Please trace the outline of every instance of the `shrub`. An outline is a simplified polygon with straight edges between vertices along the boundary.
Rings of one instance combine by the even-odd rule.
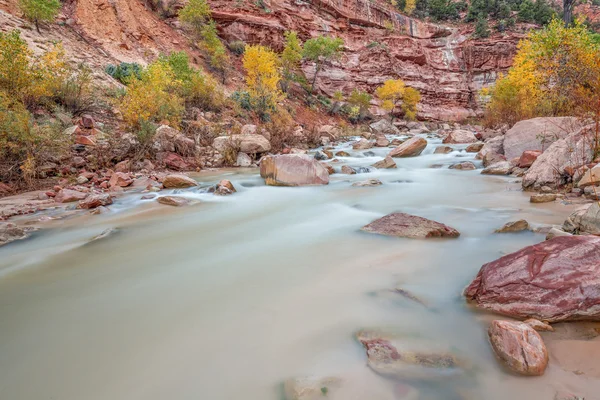
[[[362,120],[366,118],[372,97],[369,93],[356,89],[354,89],[351,93],[347,100],[350,105],[355,109],[353,111],[351,108],[352,114],[349,118],[355,122]]]
[[[210,7],[206,1],[207,0],[190,0],[179,12],[179,20],[185,24],[189,25],[197,34],[201,34],[204,26],[207,23],[211,20],[211,12]]]
[[[485,38],[489,37],[490,33],[490,32],[487,20],[484,16],[480,16],[477,21],[475,28],[475,30],[473,36],[477,38]]]
[[[243,55],[245,51],[246,43],[238,40],[239,41],[233,41],[228,44],[228,48],[229,48],[231,52],[239,56]]]
[[[93,78],[91,69],[85,65],[80,64],[76,71],[72,73],[64,79],[58,88],[55,93],[55,101],[62,106],[68,111],[76,115],[92,110],[96,104],[95,95],[95,88],[93,84]]]
[[[216,24],[212,20],[205,25],[202,31],[203,44],[205,49],[209,56],[209,63],[212,68],[221,75],[222,82],[225,83],[227,71],[227,66],[229,62],[229,58],[227,55],[226,50],[219,38],[217,33]]]
[[[121,63],[117,66],[110,64],[105,68],[105,72],[112,77],[122,83],[125,84],[129,83],[133,78],[141,79],[141,71],[144,69],[137,63]]]
[[[238,104],[239,104],[241,108],[248,111],[252,110],[252,102],[250,94],[246,91],[237,91],[232,94],[231,98]]]
[[[282,75],[281,86],[283,91],[287,93],[290,81],[298,81],[298,73],[302,56],[303,49],[296,32],[292,31],[285,32],[285,46],[281,56],[281,63]]]

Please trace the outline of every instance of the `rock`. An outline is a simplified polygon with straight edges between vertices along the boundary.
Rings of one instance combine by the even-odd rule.
[[[366,350],[369,367],[378,374],[395,379],[433,379],[445,376],[452,376],[463,373],[467,363],[448,351],[402,349],[394,345],[391,340],[377,332],[359,331],[356,338],[362,343]]]
[[[326,399],[332,395],[342,384],[342,380],[334,377],[319,378],[313,377],[305,377],[301,378],[295,378],[284,381],[284,391],[286,400],[315,400]]]
[[[548,240],[549,240],[555,237],[562,236],[571,236],[572,234],[556,228],[554,227],[552,227],[548,232],[545,239]]]
[[[446,154],[450,153],[454,150],[452,147],[448,146],[439,146],[435,149],[434,154]]]
[[[534,162],[523,178],[522,184],[523,188],[540,187],[546,185],[555,188],[563,185],[569,182],[573,174],[569,170],[579,165],[587,164],[593,160],[593,153],[589,145],[589,136],[591,127],[586,127],[579,130],[562,139],[557,140],[548,147]]]
[[[373,147],[373,144],[369,141],[368,140],[363,138],[358,141],[354,143],[353,142],[352,148],[355,150],[364,150],[369,149]]]
[[[315,159],[320,161],[327,160],[329,157],[325,153],[321,151],[317,151],[316,153],[315,151],[314,157]]]
[[[427,141],[420,137],[413,137],[400,145],[394,149],[389,153],[389,156],[394,157],[412,157],[420,155],[427,146]]]
[[[260,175],[264,178],[267,185],[274,186],[294,186],[317,185],[325,185],[329,183],[329,174],[326,168],[313,158],[307,155],[293,155],[265,156],[260,163]]]
[[[116,172],[114,173],[113,173],[108,183],[109,187],[113,188],[116,187],[125,187],[129,186],[133,183],[133,179],[131,178],[129,174],[121,172]]]
[[[488,330],[488,334],[493,350],[501,361],[511,370],[522,375],[533,376],[538,376],[543,375],[548,363],[548,353],[541,337],[535,330],[525,323],[519,322],[494,320],[491,324]]]
[[[600,320],[600,237],[592,236],[561,236],[525,248],[482,266],[477,276],[465,290],[464,295],[479,307],[516,318],[533,318],[550,322],[573,320]]]
[[[474,170],[477,168],[476,167],[472,162],[464,161],[466,162],[461,162],[450,166],[449,169],[466,170]]]
[[[503,145],[504,141],[504,136],[499,136],[491,139],[484,143],[484,145],[477,155],[476,157],[484,161],[484,168],[496,162],[501,161],[505,161],[507,157],[504,157],[504,149]]]
[[[82,157],[78,156],[74,156],[72,160],[72,165],[77,168],[81,168],[85,166],[87,163],[86,159]]]
[[[529,230],[529,224],[526,220],[522,219],[521,220],[509,222],[505,224],[502,228],[496,230],[495,232],[498,233],[510,233],[519,232],[527,230]]]
[[[590,205],[574,211],[563,224],[563,231],[576,234],[585,234],[600,235],[600,207],[596,201]]]
[[[324,148],[321,152],[328,158],[326,159],[332,159],[334,156],[333,152],[329,150],[325,149]]]
[[[84,114],[81,118],[81,124],[83,128],[87,129],[91,129],[95,128],[95,122],[93,118],[93,117],[88,114]]]
[[[379,161],[372,165],[374,167],[378,169],[386,169],[397,168],[397,166],[392,157],[388,155],[384,159]]]
[[[482,170],[481,174],[496,175],[509,175],[511,171],[512,167],[510,162],[508,161],[501,161],[494,164],[493,164]]]
[[[326,169],[329,174],[330,175],[335,173],[335,171],[334,167],[327,163],[321,162],[321,165]]]
[[[577,185],[580,188],[585,188],[589,186],[595,186],[600,184],[600,163],[585,172],[579,181]]]
[[[191,168],[189,164],[183,159],[183,157],[178,154],[171,152],[163,152],[157,154],[157,160],[163,164],[167,168],[177,171],[185,171]]]
[[[359,187],[369,187],[382,185],[382,183],[380,180],[376,179],[368,179],[370,180],[361,181],[353,183],[352,186]]]
[[[77,135],[75,138],[75,144],[78,144],[84,146],[89,146],[91,147],[96,146],[97,143],[95,138],[92,136],[81,135]]]
[[[335,156],[340,157],[350,157],[350,154],[344,151],[339,151],[335,153]]]
[[[370,223],[362,228],[363,231],[373,233],[384,235],[420,239],[429,238],[444,237],[457,238],[460,234],[458,231],[441,223],[417,216],[404,213],[392,213]]]
[[[182,197],[174,196],[162,196],[157,198],[157,200],[160,204],[178,207],[188,205],[190,204],[190,200],[187,199]]]
[[[194,179],[182,174],[170,174],[165,176],[163,180],[163,186],[168,189],[172,189],[176,188],[178,189],[183,188],[187,188],[197,186],[197,182]]]
[[[381,120],[371,124],[370,128],[377,133],[382,134],[384,134],[397,135],[401,133],[399,129],[394,126],[390,121],[386,119]]]
[[[518,163],[518,167],[523,168],[529,168],[542,153],[542,151],[532,150],[527,150],[529,151],[524,151],[519,159]]]
[[[390,143],[390,141],[383,135],[376,137],[375,146],[378,147],[388,147]]]
[[[228,195],[232,194],[236,192],[236,190],[232,183],[228,180],[223,179],[225,180],[222,180],[216,185],[214,193],[216,195]]]
[[[533,318],[531,318],[524,321],[524,323],[528,325],[533,329],[537,331],[548,331],[553,332],[554,328],[549,324]]]
[[[443,141],[444,144],[463,144],[474,143],[478,141],[478,140],[473,132],[461,129],[457,129],[450,132]]]
[[[570,133],[582,127],[575,117],[540,117],[527,120],[519,121],[510,129],[506,133],[504,137],[504,155],[509,159],[521,156],[526,151],[530,150],[543,151],[556,141],[565,138]]]
[[[115,165],[115,170],[118,172],[129,172],[131,169],[131,161],[129,160],[125,160],[120,162]]]
[[[357,173],[357,171],[352,167],[346,165],[341,167],[341,173],[345,174],[349,174],[352,175]]]
[[[0,246],[4,245],[11,242],[24,239],[28,237],[30,232],[35,229],[29,227],[25,228],[18,227],[16,224],[12,223],[0,222]]]
[[[86,176],[82,175],[79,175],[76,180],[76,182],[80,185],[82,185],[88,182],[89,180]]]
[[[242,125],[241,132],[239,132],[243,135],[247,135],[256,134],[257,132],[257,126],[252,124],[247,124],[243,126]]]
[[[540,194],[535,194],[530,197],[530,202],[533,203],[541,203],[552,202],[556,200],[557,199],[557,195],[552,193],[538,193]]]
[[[112,204],[113,202],[111,195],[107,193],[100,194],[93,194],[88,196],[84,199],[78,202],[78,208],[83,209],[91,209]]]
[[[466,148],[466,152],[471,153],[477,153],[483,149],[484,143],[480,142],[478,142],[476,143],[471,144]]]
[[[241,167],[250,167],[252,164],[252,160],[250,156],[244,153],[240,152],[237,155],[236,162],[236,166]]]
[[[153,139],[153,147],[158,152],[166,152],[173,153],[184,156],[190,156],[194,154],[195,150],[195,141],[192,139],[187,137],[177,130],[167,125],[160,125],[157,129]]]
[[[87,193],[77,191],[68,189],[61,189],[54,198],[56,202],[61,203],[67,203],[82,200],[87,197]]]
[[[271,150],[271,144],[264,136],[256,134],[238,134],[240,135],[221,136],[214,139],[213,143],[213,147],[222,154],[230,149],[241,152],[251,154],[267,152]]]

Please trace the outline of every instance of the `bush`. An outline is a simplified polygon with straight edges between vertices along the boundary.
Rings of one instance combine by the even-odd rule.
[[[242,41],[233,41],[228,44],[228,46],[229,50],[233,53],[239,56],[243,55],[245,51],[246,43]]]
[[[112,77],[122,83],[125,84],[129,83],[133,79],[140,79],[143,68],[139,64],[135,63],[121,63],[117,66],[110,64],[105,68],[105,72]]]
[[[238,104],[239,104],[241,108],[248,111],[252,110],[252,103],[250,94],[246,91],[237,91],[232,94],[231,98]]]
[[[486,19],[482,16],[480,16],[477,21],[475,28],[475,30],[473,36],[477,38],[485,38],[489,37],[490,33],[489,27]]]

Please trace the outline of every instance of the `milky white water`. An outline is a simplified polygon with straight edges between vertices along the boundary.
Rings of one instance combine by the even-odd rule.
[[[484,332],[491,317],[468,308],[460,294],[484,263],[544,239],[543,235],[530,232],[500,235],[492,232],[508,221],[525,218],[533,225],[560,223],[572,208],[562,205],[531,205],[512,177],[481,176],[479,171],[448,170],[447,165],[475,158],[459,150],[447,155],[431,154],[440,140],[432,138],[422,157],[396,160],[399,168],[355,175],[333,175],[329,186],[297,188],[265,187],[256,169],[200,174],[201,188],[175,192],[199,201],[186,208],[174,208],[140,200],[141,193],[119,199],[108,214],[57,221],[27,240],[0,247],[0,400],[132,400],[197,399],[281,400],[281,383],[287,378],[306,375],[340,377],[346,382],[340,396],[330,398],[348,400],[399,400],[395,382],[379,376],[367,367],[365,351],[352,335],[361,328],[379,328],[401,332],[406,343],[417,341],[452,349],[474,365],[469,375],[435,381],[406,381],[421,390],[421,399],[552,399],[557,390],[576,390],[591,399],[600,399],[600,379],[563,370],[553,358],[543,378],[521,378],[506,373],[492,355]],[[445,223],[463,233],[458,240],[414,240],[384,237],[360,232],[360,227],[392,211],[408,212]],[[389,149],[370,149],[377,155],[369,158],[345,145],[338,147],[353,154],[336,165],[367,166],[379,160]],[[231,179],[239,193],[222,198],[205,193],[205,188],[223,178]],[[430,308],[384,291],[398,287],[408,290],[429,304]],[[384,183],[379,187],[351,187],[352,182],[376,177]],[[113,234],[88,244],[88,240],[109,228],[118,228]]]

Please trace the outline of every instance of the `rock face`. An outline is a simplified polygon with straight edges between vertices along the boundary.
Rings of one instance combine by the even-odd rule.
[[[426,23],[397,13],[386,0],[317,0],[306,2],[291,0],[270,1],[268,14],[251,2],[238,2],[227,0],[210,0],[210,4],[221,35],[226,41],[241,40],[247,43],[268,45],[277,50],[283,49],[283,31],[295,30],[303,40],[325,33],[342,38],[346,41],[342,61],[326,63],[320,72],[316,81],[317,90],[331,97],[338,90],[348,95],[355,87],[372,93],[380,84],[391,77],[402,79],[409,86],[418,88],[423,97],[417,114],[423,119],[460,120],[479,112],[479,105],[473,101],[474,94],[485,85],[492,84],[498,73],[510,68],[518,41],[523,35],[509,32],[502,39],[469,40],[469,33],[460,28],[448,27]],[[314,76],[315,65],[307,62],[301,67],[309,80]],[[385,29],[388,23],[394,24],[394,32]],[[368,45],[375,42],[381,45],[373,47]]]
[[[511,370],[522,375],[535,376],[543,375],[548,363],[548,353],[542,339],[538,333],[526,323],[519,322],[494,320],[491,324],[488,330],[488,334],[493,350],[501,361]]]
[[[166,176],[163,180],[163,186],[168,189],[175,188],[187,188],[197,186],[197,182],[193,179],[185,175],[179,174],[171,174]]]
[[[526,151],[533,150],[542,151],[546,149],[557,140],[564,138],[581,127],[576,118],[570,117],[541,117],[517,122],[511,129],[506,132],[504,139],[504,153],[509,160],[513,158],[520,157]]]
[[[479,307],[516,318],[534,318],[545,321],[552,322],[571,320],[600,320],[600,237],[590,236],[560,236],[502,257],[495,261],[483,265],[477,276],[465,290],[464,295]]]
[[[522,184],[524,188],[536,188],[546,185],[552,187],[556,187],[567,183],[570,175],[567,170],[589,163],[593,158],[593,154],[589,145],[591,138],[591,130],[585,127],[551,144],[534,162],[523,178]]]
[[[478,141],[474,134],[469,131],[461,129],[456,129],[448,134],[446,138],[443,141],[443,143],[448,144],[465,144],[474,143]]]
[[[394,149],[389,153],[389,156],[394,157],[412,157],[420,155],[427,146],[427,141],[420,137],[413,137],[400,145]]]
[[[325,167],[312,157],[305,155],[289,155],[265,156],[260,163],[260,175],[264,178],[267,185],[274,186],[295,186],[318,185],[325,185],[329,183],[329,173]]]
[[[440,223],[424,218],[404,213],[392,213],[370,223],[362,228],[363,231],[384,235],[391,236],[420,239],[431,238],[439,238],[443,237],[456,238],[461,234],[455,229]]]
[[[244,153],[248,153],[248,154],[268,152],[271,148],[271,144],[264,136],[257,134],[238,134],[240,135],[220,136],[213,140],[213,147],[219,152],[223,153],[230,149]]]

